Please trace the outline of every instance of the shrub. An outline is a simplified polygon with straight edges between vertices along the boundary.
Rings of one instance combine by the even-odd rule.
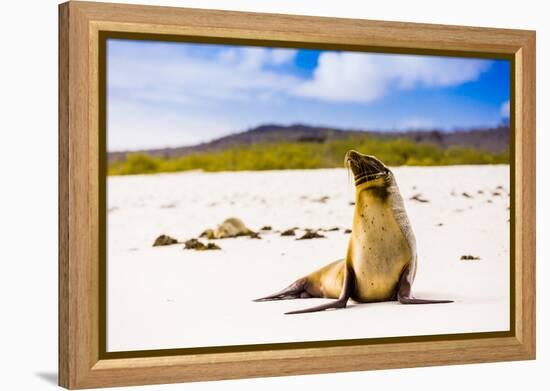
[[[345,153],[351,149],[377,157],[389,166],[412,165],[422,166],[472,164],[507,164],[509,160],[509,152],[495,153],[479,149],[462,147],[452,147],[445,149],[433,144],[415,142],[408,139],[394,139],[388,140],[357,136],[344,139],[329,140],[324,143],[310,142],[279,142],[256,144],[230,148],[225,150],[191,154],[185,156],[170,158],[158,158],[141,153],[129,154],[126,160],[110,163],[108,171],[109,175],[122,175],[185,171],[189,170],[224,171],[291,169],[305,169],[343,167]]]

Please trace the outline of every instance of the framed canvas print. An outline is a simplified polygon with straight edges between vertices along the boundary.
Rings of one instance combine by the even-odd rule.
[[[96,3],[70,1],[59,6],[59,180],[59,382],[68,389],[530,359],[535,359],[535,32],[529,31]]]

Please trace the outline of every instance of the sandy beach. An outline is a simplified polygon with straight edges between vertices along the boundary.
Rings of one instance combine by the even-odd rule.
[[[291,300],[257,303],[251,300],[282,289],[301,276],[344,256],[349,236],[343,231],[351,227],[354,195],[353,183],[346,170],[336,169],[205,173],[199,172],[108,177],[107,258],[107,333],[108,351],[121,351],[267,343],[496,331],[508,330],[509,323],[509,167],[505,165],[482,166],[404,167],[393,168],[417,239],[418,269],[413,291],[417,297],[455,300],[452,304],[404,306],[394,302],[370,304],[349,303],[348,309],[290,316],[282,313],[322,303],[323,299]],[[222,250],[205,251],[183,250],[183,244],[152,248],[156,236],[167,234],[181,241],[197,237],[205,228],[214,228],[228,217],[239,217],[253,231],[269,225],[273,230],[261,232],[261,240],[245,237],[215,240]],[[297,241],[295,237],[281,237],[279,231],[298,226],[298,236],[306,229],[339,229],[322,233],[326,238]],[[480,260],[459,260],[464,255],[474,255]]]

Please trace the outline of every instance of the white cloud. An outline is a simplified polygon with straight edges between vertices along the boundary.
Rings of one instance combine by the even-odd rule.
[[[477,80],[481,73],[489,68],[491,62],[484,60],[422,56],[375,54],[370,54],[346,52],[325,52],[320,55],[319,62],[312,79],[296,87],[294,91],[297,95],[315,98],[328,101],[365,102],[372,102],[395,91],[412,89],[416,87],[450,87]]]
[[[490,61],[436,57],[329,52],[322,53],[312,78],[308,79],[288,71],[293,66],[297,51],[292,49],[274,49],[258,47],[205,46],[172,44],[137,44],[110,40],[108,47],[108,133],[110,150],[162,147],[166,145],[181,145],[199,142],[266,121],[294,121],[313,122],[322,116],[324,122],[331,122],[337,113],[327,109],[332,101],[343,102],[368,103],[400,91],[421,87],[427,88],[452,86],[476,79],[490,65]],[[418,117],[406,119],[393,125],[400,128],[425,127],[428,123],[419,112]],[[344,122],[339,117],[338,124],[344,126]]]
[[[265,68],[280,66],[294,59],[296,50],[274,50],[263,48],[234,48],[222,50],[213,57],[212,52],[200,53],[183,50],[173,45],[148,45],[132,50],[117,48],[108,54],[108,119],[108,147],[109,151],[165,147],[171,145],[188,145],[215,138],[233,131],[242,130],[235,113],[228,112],[228,104],[240,104],[244,107],[249,103],[258,101],[275,104],[283,94],[298,82],[297,78],[270,70]]]
[[[107,120],[107,151],[122,151],[169,147],[173,146],[190,145],[225,135],[229,131],[241,130],[233,121],[222,114],[218,114],[214,116],[203,113],[190,111],[170,111],[158,107],[117,99],[109,99],[109,114]]]
[[[510,116],[510,102],[509,100],[507,101],[502,103],[500,111],[502,118],[509,118]]]
[[[159,46],[161,47],[148,47],[129,52],[119,52],[115,49],[108,57],[108,88],[125,92],[129,99],[155,102],[198,104],[211,104],[215,101],[233,101],[257,99],[260,94],[265,97],[265,93],[285,93],[300,81],[295,77],[265,68],[272,66],[279,66],[292,61],[297,50],[287,49],[275,49],[248,47],[226,49],[219,52],[218,56],[214,58],[202,56],[184,50],[176,51],[174,47]]]
[[[281,49],[276,48],[268,51],[270,58],[269,60],[274,64],[279,65],[292,62],[297,54],[297,50]]]
[[[234,66],[240,69],[247,70],[259,70],[263,67],[272,65],[273,66],[281,65],[292,62],[297,52],[295,49],[280,49],[276,48],[272,49],[259,47],[236,47],[223,50],[219,55],[219,60],[224,64]]]
[[[232,47],[219,50],[216,56],[206,56],[184,50],[175,51],[173,47],[160,46],[122,53],[115,50],[109,56],[109,69],[108,76],[109,88],[129,89],[132,99],[150,100],[159,103],[163,101],[171,103],[193,103],[223,101],[241,101],[290,96],[312,98],[330,102],[335,101],[365,103],[374,101],[395,92],[420,87],[428,88],[453,86],[477,79],[490,65],[489,61],[483,60],[422,56],[376,54],[343,52],[325,52],[321,54],[312,79],[304,79],[285,72],[276,72],[273,68],[293,62],[297,51],[292,49],[274,49],[258,47]]]

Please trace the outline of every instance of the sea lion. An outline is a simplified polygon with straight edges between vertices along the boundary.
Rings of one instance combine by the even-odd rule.
[[[398,300],[401,304],[417,304],[450,303],[450,300],[430,300],[414,298],[410,290],[415,277],[417,266],[416,241],[394,176],[390,169],[374,156],[364,155],[352,150],[345,155],[345,165],[352,171],[355,182],[355,207],[352,230],[345,258],[334,262],[298,280],[280,292],[255,300],[262,301],[303,298],[329,298],[338,299],[333,302],[302,310],[289,312],[286,314],[294,314],[321,311],[334,308],[345,308],[349,299],[362,303]]]
[[[232,238],[242,236],[249,236],[253,238],[259,238],[259,235],[255,232],[251,230],[244,224],[242,220],[233,217],[227,219],[215,229],[208,229],[203,232],[199,237],[205,237],[209,239],[215,239]]]

